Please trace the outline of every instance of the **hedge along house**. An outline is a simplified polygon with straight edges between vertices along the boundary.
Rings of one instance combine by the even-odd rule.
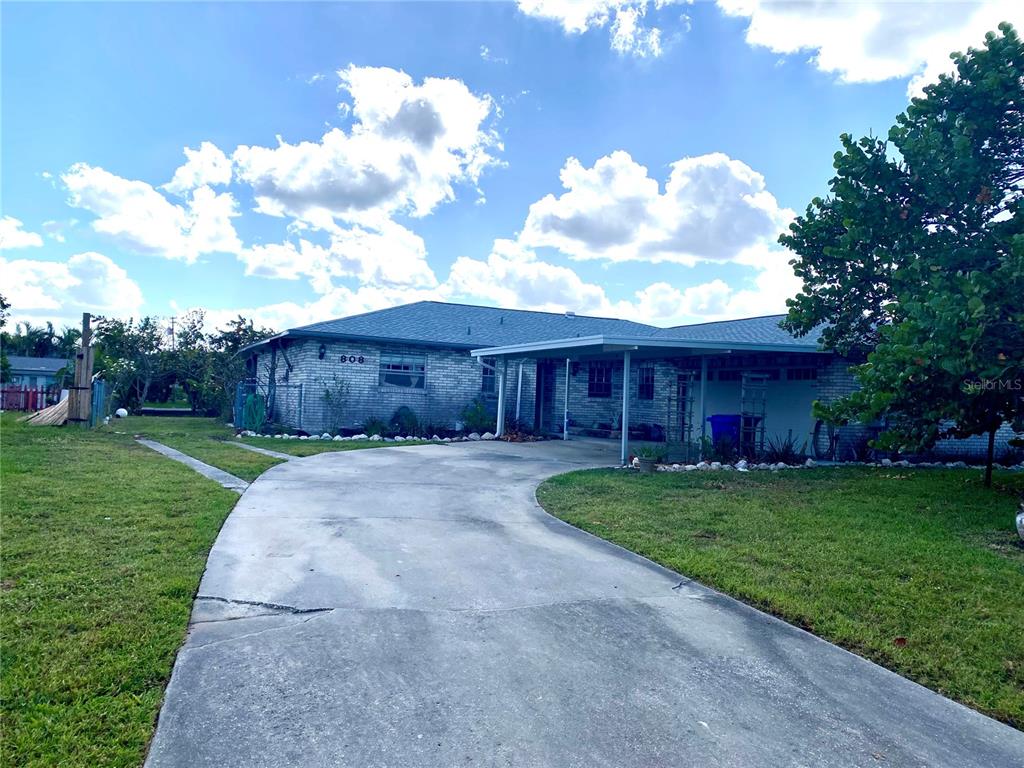
[[[712,432],[707,416],[740,417],[736,440],[751,454],[770,440],[793,436],[800,445],[812,435],[811,402],[847,393],[853,386],[847,362],[820,350],[815,336],[796,339],[778,327],[781,315],[665,328],[625,320],[432,302],[421,302],[292,329],[244,350],[256,390],[265,394],[269,420],[310,432],[360,431],[369,418],[387,422],[401,405],[411,409],[426,432],[459,429],[464,408],[480,397],[494,415],[499,435],[512,424],[562,438],[578,435],[618,439],[626,452],[628,440],[665,441],[690,447]]]

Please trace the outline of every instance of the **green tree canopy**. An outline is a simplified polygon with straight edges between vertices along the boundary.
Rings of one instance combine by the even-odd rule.
[[[886,139],[842,137],[828,198],[815,198],[780,241],[797,255],[792,263],[803,284],[802,292],[790,301],[785,327],[799,336],[824,323],[823,344],[843,354],[866,353],[866,362],[856,369],[862,389],[848,400],[849,409],[867,419],[886,417],[891,427],[882,437],[882,446],[918,450],[943,437],[990,433],[989,473],[993,432],[1005,421],[1024,430],[1024,212],[1024,46],[1010,24],[1002,24],[999,33],[988,34],[983,48],[953,55],[955,75],[942,77],[898,116]]]

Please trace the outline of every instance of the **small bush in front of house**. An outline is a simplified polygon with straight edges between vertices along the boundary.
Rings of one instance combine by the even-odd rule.
[[[768,445],[764,452],[763,460],[770,463],[800,464],[806,457],[806,441],[798,450],[796,440],[790,432],[786,438],[777,441],[771,438],[767,439]]]
[[[396,409],[390,420],[388,427],[392,434],[404,436],[418,436],[419,425],[419,421],[414,411],[409,407],[403,405]]]
[[[377,435],[380,436],[387,436],[389,432],[388,424],[381,419],[376,417],[369,417],[364,423],[362,429],[364,434],[371,436]]]
[[[496,420],[495,416],[489,413],[485,402],[481,397],[477,397],[463,409],[461,416],[466,431],[481,433],[494,431],[496,427]]]

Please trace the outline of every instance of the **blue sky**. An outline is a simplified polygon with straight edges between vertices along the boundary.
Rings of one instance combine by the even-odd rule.
[[[884,133],[911,94],[948,66],[947,51],[982,42],[983,31],[1022,13],[1015,3],[822,4],[795,8],[741,0],[688,4],[634,0],[522,0],[516,3],[65,4],[5,3],[2,9],[2,202],[3,293],[12,301],[14,319],[69,321],[85,310],[106,314],[164,316],[201,306],[214,324],[239,311],[277,328],[424,298],[614,315],[667,324],[781,311],[796,285],[775,238],[793,214],[825,190],[839,133]]]

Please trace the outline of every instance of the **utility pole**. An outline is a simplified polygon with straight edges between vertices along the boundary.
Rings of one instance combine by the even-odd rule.
[[[176,350],[176,338],[175,325],[176,317],[171,315],[170,320],[170,326],[169,333],[171,337],[172,343],[172,352]]]

